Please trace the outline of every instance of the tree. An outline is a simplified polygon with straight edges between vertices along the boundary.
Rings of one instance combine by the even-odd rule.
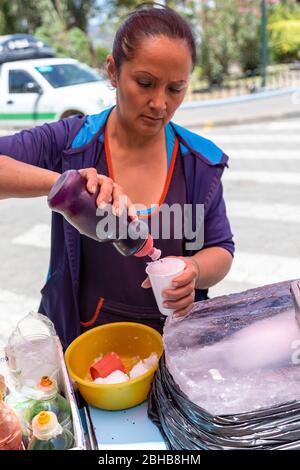
[[[1,34],[10,34],[16,32],[21,32],[33,34],[37,28],[54,20],[60,20],[67,30],[76,27],[86,32],[89,18],[97,12],[97,0],[25,0],[1,0],[0,23],[0,30]]]
[[[0,25],[0,34],[9,34],[19,32],[32,34],[51,45],[56,51],[58,56],[70,56],[92,65],[97,65],[96,55],[86,32],[89,17],[94,11],[96,0],[38,0],[28,0],[25,2],[22,0],[16,0],[12,3],[11,0],[1,0]]]
[[[261,61],[261,18],[260,1],[255,0],[255,1],[252,0],[247,2],[243,2],[243,7],[237,5],[239,14],[238,15],[237,28],[235,34],[235,39],[237,46],[237,61],[239,64],[242,71],[247,74],[255,72],[259,69]]]
[[[278,62],[284,62],[288,61],[299,60],[300,46],[300,20],[282,20],[271,24],[269,27],[269,40],[270,52],[273,59]]]
[[[51,0],[39,0],[39,3],[34,0],[28,0],[25,2],[22,0],[14,0],[14,3],[10,0],[1,0],[0,25],[1,30],[0,31],[1,34],[10,34],[20,32],[25,33],[34,34],[35,29],[46,22],[53,22],[57,17],[55,10],[52,7]]]
[[[260,60],[260,9],[259,11],[260,0],[233,0],[229,2],[225,2],[222,0],[216,0],[213,2],[204,2],[200,15],[201,38],[200,51],[200,64],[204,78],[205,76],[211,85],[221,85],[224,80],[228,75],[232,64],[237,63],[244,72],[252,71],[258,68]]]
[[[66,29],[70,29],[74,27],[78,28],[87,33],[88,22],[89,18],[97,12],[97,0],[51,0],[52,6],[56,11],[62,23],[65,23]]]
[[[36,37],[49,44],[54,48],[58,57],[71,57],[90,65],[96,65],[93,59],[93,51],[91,47],[90,41],[86,33],[85,33],[80,29],[76,27],[66,30],[60,22],[56,20],[56,22],[37,28],[35,35]]]
[[[293,0],[282,0],[275,3],[270,3],[268,6],[268,24],[270,25],[276,22],[286,20],[296,20],[300,19],[300,5]]]
[[[272,59],[278,62],[282,62],[294,60],[299,60],[300,42],[300,5],[292,0],[285,0],[269,7],[268,24],[270,54]]]
[[[220,85],[228,73],[230,64],[236,57],[236,50],[233,38],[233,31],[237,29],[237,21],[232,2],[225,3],[221,0],[217,0],[212,4],[208,3],[204,3],[202,9],[200,18],[201,24],[201,33],[200,56],[199,60],[203,75],[209,81],[210,85]]]

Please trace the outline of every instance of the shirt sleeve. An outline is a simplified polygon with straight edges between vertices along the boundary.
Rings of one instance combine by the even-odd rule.
[[[70,138],[70,132],[77,123],[78,117],[67,119],[25,130],[18,133],[0,138],[0,154],[8,156],[21,162],[29,164],[53,171],[60,171],[61,167],[62,151],[66,149]]]
[[[210,205],[204,219],[204,241],[203,248],[206,248],[216,246],[224,248],[230,252],[233,257],[234,251],[235,249],[230,224],[226,214],[226,208],[223,196],[223,187],[221,182],[220,182]]]

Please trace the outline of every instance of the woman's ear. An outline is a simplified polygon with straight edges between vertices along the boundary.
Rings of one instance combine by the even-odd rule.
[[[107,68],[107,72],[112,86],[116,88],[117,84],[116,75],[116,68],[114,59],[112,55],[110,54],[109,54],[106,59]]]

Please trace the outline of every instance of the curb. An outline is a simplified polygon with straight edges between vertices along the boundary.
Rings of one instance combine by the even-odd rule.
[[[275,115],[269,115],[253,117],[248,117],[225,120],[210,120],[199,122],[198,124],[194,123],[186,123],[185,126],[189,128],[195,128],[193,129],[200,128],[211,129],[215,127],[222,127],[238,125],[249,124],[253,124],[265,122],[276,121],[283,119],[296,118],[300,118],[300,111],[295,112],[289,112],[283,113],[279,115],[273,116]]]
[[[240,95],[227,98],[213,99],[201,101],[201,100],[186,102],[180,106],[180,110],[187,110],[195,108],[215,107],[220,106],[224,106],[241,103],[268,99],[282,96],[292,94],[296,92],[300,92],[300,87],[292,87],[289,88],[259,92],[251,94]]]

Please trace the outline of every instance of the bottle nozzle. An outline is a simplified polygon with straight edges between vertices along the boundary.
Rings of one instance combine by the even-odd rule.
[[[153,261],[157,261],[161,256],[161,250],[154,247],[153,248],[149,254],[148,255],[152,260]]]
[[[44,376],[42,377],[41,377],[40,381],[40,385],[44,387],[52,386],[53,382],[48,376]]]
[[[44,393],[46,393],[48,397],[53,394],[57,392],[57,384],[55,380],[50,378],[49,376],[42,376],[40,380],[37,385],[38,390],[40,390]]]
[[[147,239],[146,241],[142,247],[134,256],[139,257],[149,256],[152,260],[153,261],[154,261],[160,258],[161,254],[161,250],[158,249],[154,247],[153,242],[153,237],[149,234]]]
[[[62,427],[58,422],[56,414],[50,411],[41,411],[33,418],[32,423],[32,429],[34,436],[41,440],[47,440],[52,437],[54,437],[62,432]]]
[[[49,423],[51,419],[51,417],[48,412],[44,411],[42,411],[38,414],[38,418],[37,420],[39,425],[45,425]]]

